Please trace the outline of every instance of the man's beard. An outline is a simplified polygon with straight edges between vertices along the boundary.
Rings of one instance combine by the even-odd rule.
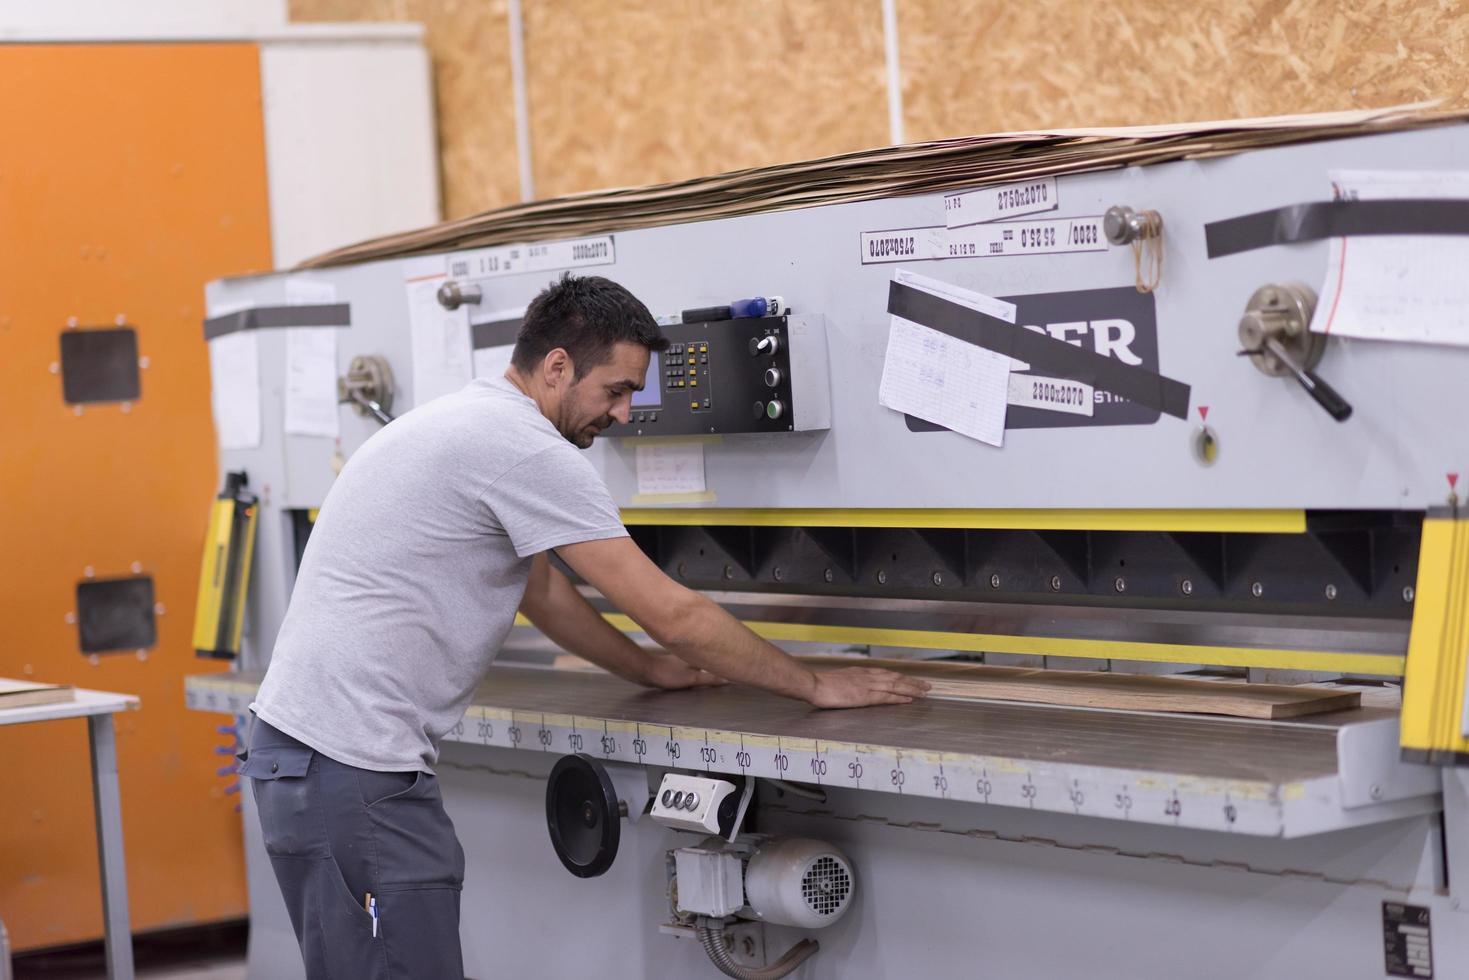
[[[592,445],[595,437],[614,423],[615,419],[609,415],[594,422],[571,431],[563,427],[560,434],[579,449],[587,449]]]

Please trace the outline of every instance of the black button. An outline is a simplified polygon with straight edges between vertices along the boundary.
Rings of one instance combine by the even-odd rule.
[[[765,407],[763,403],[757,400],[753,405],[753,418],[757,420],[762,419],[765,414]]]
[[[708,358],[707,354],[701,354],[701,363],[708,363]]]
[[[272,762],[270,768],[270,772],[274,774],[279,771],[279,762]]]

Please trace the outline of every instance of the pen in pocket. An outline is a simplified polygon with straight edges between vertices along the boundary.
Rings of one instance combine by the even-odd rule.
[[[364,910],[372,917],[372,930],[373,938],[378,938],[378,924],[377,903],[371,892],[365,893],[364,906]]]

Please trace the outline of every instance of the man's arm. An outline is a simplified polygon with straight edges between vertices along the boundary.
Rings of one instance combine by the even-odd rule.
[[[723,683],[720,679],[670,656],[645,651],[605,620],[586,600],[563,574],[551,564],[545,552],[534,557],[520,611],[557,645],[635,683],[668,689]]]
[[[563,546],[556,550],[574,570],[647,631],[656,642],[691,665],[723,677],[828,708],[907,702],[924,694],[930,685],[892,671],[859,667],[815,672],[759,637],[715,603],[671,580],[629,538],[620,537]]]

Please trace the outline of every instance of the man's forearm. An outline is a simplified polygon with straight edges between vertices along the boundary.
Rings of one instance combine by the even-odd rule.
[[[817,683],[815,672],[758,636],[725,610],[706,597],[689,592],[691,598],[676,636],[661,640],[663,646],[688,663],[730,680],[759,687],[796,699],[809,700]]]
[[[522,611],[532,623],[560,647],[629,680],[639,683],[648,683],[647,672],[650,655],[604,619],[581,595],[564,575],[552,568],[545,597],[535,606],[522,606]]]
[[[670,580],[629,538],[621,537],[567,545],[557,550],[572,568],[646,629],[653,639],[685,663],[704,671],[693,678],[682,665],[683,676],[655,680],[659,686],[685,687],[704,683],[712,675],[756,686],[824,708],[844,708],[903,703],[924,695],[930,685],[889,670],[856,666],[817,673],[765,642],[709,599]],[[664,675],[675,660],[654,657],[651,673]],[[549,591],[550,579],[534,576],[540,592]],[[548,574],[554,570],[544,563],[537,567]]]

